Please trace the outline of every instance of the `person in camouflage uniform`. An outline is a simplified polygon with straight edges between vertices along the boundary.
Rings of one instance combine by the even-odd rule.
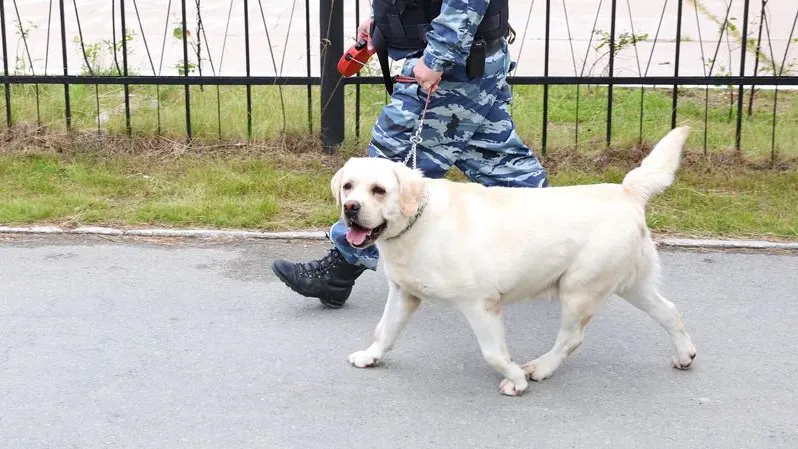
[[[383,109],[372,131],[372,139],[368,147],[368,155],[404,162],[411,148],[410,138],[414,132],[424,107],[430,87],[438,84],[432,94],[417,149],[417,167],[429,178],[441,178],[455,165],[471,180],[487,186],[534,187],[548,187],[547,175],[533,151],[524,144],[518,135],[508,107],[513,97],[505,77],[512,68],[507,39],[501,37],[487,46],[483,75],[471,78],[467,75],[466,62],[476,30],[488,5],[487,1],[443,0],[441,12],[432,22],[431,30],[426,33],[427,45],[422,53],[388,47],[390,59],[404,60],[400,75],[416,78],[416,83],[395,83],[390,101]],[[376,246],[360,249],[353,248],[345,238],[347,227],[340,219],[331,227],[329,236],[334,246],[324,258],[306,263],[294,263],[284,260],[276,260],[272,267],[275,274],[293,290],[305,296],[318,298],[325,306],[341,308],[349,296],[355,281],[366,269],[376,270],[379,256]],[[372,19],[367,19],[358,29],[359,38],[367,38]]]

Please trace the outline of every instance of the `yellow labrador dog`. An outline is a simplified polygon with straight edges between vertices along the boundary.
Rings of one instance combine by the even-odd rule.
[[[528,379],[539,381],[550,376],[581,343],[588,323],[604,300],[614,293],[648,314],[668,332],[676,349],[671,366],[680,369],[689,369],[697,351],[684,327],[677,307],[658,292],[659,258],[644,217],[648,198],[665,190],[673,181],[689,130],[683,127],[674,129],[661,140],[639,166],[628,173],[622,183],[542,188],[485,187],[475,183],[457,183],[442,179],[430,179],[400,163],[378,158],[351,158],[335,175],[330,184],[348,228],[347,239],[355,248],[377,245],[390,286],[384,312],[375,330],[373,342],[367,349],[350,354],[348,361],[357,368],[376,366],[393,346],[403,328],[422,301],[447,301],[461,311],[470,323],[486,362],[505,377],[499,388],[504,395],[518,396],[528,388]],[[504,304],[552,295],[561,301],[561,327],[551,351],[521,366],[513,362],[505,342],[502,314]]]

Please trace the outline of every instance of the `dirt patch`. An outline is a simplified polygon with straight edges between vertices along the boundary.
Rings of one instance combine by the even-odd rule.
[[[621,169],[627,171],[639,165],[644,158],[649,154],[653,147],[649,143],[626,148],[607,148],[595,151],[553,150],[545,156],[541,157],[541,161],[549,172],[556,173],[558,169],[575,169],[601,173],[608,168]],[[732,170],[736,171],[747,170],[765,170],[788,171],[798,169],[798,158],[783,158],[772,162],[769,158],[756,158],[744,155],[738,151],[730,150],[710,152],[706,155],[702,152],[685,149],[681,166],[699,171],[710,170]]]
[[[5,130],[0,134],[3,144],[0,148],[0,153],[11,154],[56,154],[68,157],[77,155],[98,157],[118,155],[131,156],[154,160],[167,160],[185,156],[228,157],[267,156],[289,168],[307,168],[309,163],[318,164],[330,169],[341,166],[344,153],[331,155],[324,152],[319,139],[309,135],[286,133],[278,138],[263,142],[211,141],[196,140],[191,142],[175,140],[160,136],[136,135],[131,136],[85,131],[53,132],[43,127],[21,124]]]
[[[180,141],[158,136],[136,135],[131,136],[83,131],[74,131],[69,133],[53,132],[44,127],[17,125],[1,132],[0,137],[4,143],[0,148],[0,153],[33,154],[56,154],[66,156],[86,155],[99,157],[120,154],[144,159],[166,161],[183,156],[228,157],[265,156],[288,169],[306,169],[311,166],[333,171],[341,166],[349,156],[362,153],[361,148],[345,145],[335,154],[325,154],[318,136],[296,133],[286,133],[277,138],[266,141],[241,142],[233,141]],[[566,148],[551,148],[547,155],[540,157],[546,169],[553,174],[562,169],[573,169],[601,173],[609,169],[619,169],[627,171],[639,164],[652,148],[650,144],[636,145],[624,148],[620,147],[603,148],[603,142],[596,141],[595,148],[576,151]],[[681,167],[699,170],[768,170],[785,171],[798,169],[798,158],[782,158],[773,162],[768,158],[755,158],[734,150],[714,151],[706,153],[686,149]],[[453,173],[453,179],[463,178],[457,173]]]

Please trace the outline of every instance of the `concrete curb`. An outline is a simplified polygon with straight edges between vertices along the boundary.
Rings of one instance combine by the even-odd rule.
[[[73,228],[63,228],[54,226],[9,227],[0,226],[0,234],[42,234],[59,235],[64,234],[151,237],[172,237],[218,239],[272,239],[287,240],[294,239],[317,240],[327,240],[324,231],[267,232],[207,229],[124,229],[105,227],[88,226]],[[666,247],[681,248],[702,248],[731,249],[798,250],[798,242],[775,242],[756,240],[686,239],[682,238],[663,238],[657,240],[658,245]]]
[[[71,234],[121,236],[156,237],[220,238],[244,239],[248,238],[271,239],[299,239],[322,240],[326,239],[325,233],[320,231],[274,232],[244,231],[236,231],[209,229],[187,229],[183,230],[175,229],[125,229],[89,226],[74,228],[64,228],[53,226],[11,227],[0,226],[0,234]]]
[[[728,240],[706,239],[691,239],[669,238],[657,239],[657,243],[661,246],[679,248],[706,248],[729,249],[757,249],[772,250],[776,249],[787,250],[798,250],[798,242],[775,242],[755,240]]]

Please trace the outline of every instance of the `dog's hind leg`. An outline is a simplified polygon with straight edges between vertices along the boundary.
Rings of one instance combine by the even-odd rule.
[[[585,293],[560,292],[561,312],[561,326],[553,346],[547,353],[540,357],[521,366],[533,381],[541,381],[551,376],[567,357],[580,346],[584,338],[586,327],[595,312],[594,308],[604,298]]]
[[[684,326],[679,312],[676,306],[659,293],[654,283],[650,277],[640,281],[629,289],[618,294],[623,298],[639,309],[645,312],[668,332],[675,346],[676,354],[672,360],[672,367],[679,369],[688,369],[696,356],[696,349]]]
[[[486,362],[506,378],[499,384],[501,393],[510,396],[520,396],[528,387],[528,382],[524,371],[511,358],[506,345],[504,325],[502,319],[501,305],[498,299],[487,299],[464,303],[459,308],[468,321],[478,341],[483,356]]]
[[[352,353],[347,360],[354,366],[361,368],[376,366],[387,352],[392,349],[399,335],[420,303],[419,299],[402,290],[395,283],[389,282],[389,293],[381,320],[376,327],[372,344],[365,350]]]

